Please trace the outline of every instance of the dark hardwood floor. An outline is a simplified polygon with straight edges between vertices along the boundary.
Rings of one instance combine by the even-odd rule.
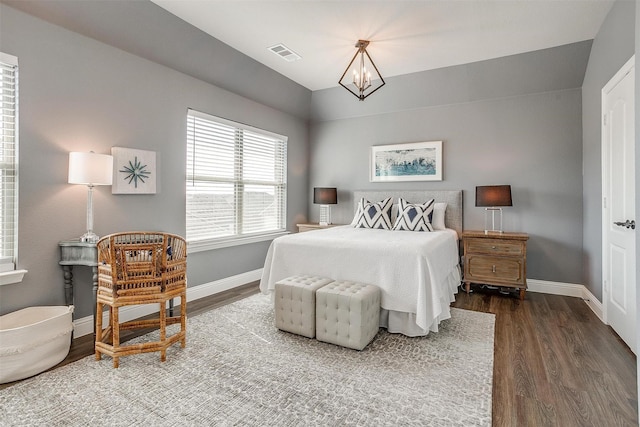
[[[638,426],[638,419],[635,356],[611,329],[600,321],[581,299],[528,292],[524,301],[520,301],[516,295],[503,295],[495,291],[474,288],[474,292],[468,295],[462,292],[457,295],[454,307],[496,314],[493,389],[493,426]],[[241,287],[188,303],[188,316],[193,316],[254,294],[258,292],[258,283],[254,282]],[[93,353],[93,337],[88,335],[73,340],[69,355],[59,366],[76,361]],[[129,339],[135,335],[131,334],[123,339]],[[15,383],[0,386],[4,388]]]
[[[458,293],[453,307],[496,314],[494,350],[493,401],[493,426],[638,426],[636,371],[636,357],[610,327],[603,324],[582,299],[529,292],[523,302],[515,295],[503,295],[493,290],[481,290],[474,287],[472,294]]]

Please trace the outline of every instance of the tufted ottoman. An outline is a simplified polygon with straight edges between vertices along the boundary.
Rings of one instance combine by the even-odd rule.
[[[300,275],[286,278],[279,281],[275,284],[275,322],[278,329],[312,338],[315,336],[316,328],[315,324],[316,312],[316,291],[323,286],[333,281],[332,279],[318,276]]]
[[[316,292],[316,339],[354,349],[361,350],[374,338],[379,329],[379,318],[381,293],[379,288],[373,285],[364,284],[348,281],[336,281],[323,287]]]

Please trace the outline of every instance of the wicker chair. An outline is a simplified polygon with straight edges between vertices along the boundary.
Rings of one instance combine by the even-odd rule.
[[[161,361],[166,361],[166,349],[179,340],[183,349],[186,344],[186,241],[177,235],[157,232],[124,232],[106,236],[98,241],[98,281],[96,317],[95,358],[100,361],[102,353],[113,357],[113,367],[118,369],[120,356],[159,351],[161,355]],[[119,322],[119,308],[124,306],[159,303],[159,317],[154,319]],[[159,327],[159,341],[125,345],[120,344],[120,330],[125,330],[150,327]],[[166,301],[171,301],[176,297],[180,297],[180,306],[179,315],[173,316],[173,308],[167,317]],[[180,322],[180,331],[167,338],[166,326]],[[102,322],[104,305],[109,306],[109,324],[103,331]]]

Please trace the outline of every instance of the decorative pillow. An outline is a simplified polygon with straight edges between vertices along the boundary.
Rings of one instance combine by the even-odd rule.
[[[354,228],[362,228],[385,229],[389,230],[392,228],[391,213],[393,198],[388,198],[376,203],[371,203],[363,198],[359,201],[357,213],[358,216]]]
[[[446,229],[445,222],[445,214],[447,203],[441,203],[439,202],[435,204],[433,212],[432,223],[434,230],[442,230]]]
[[[431,223],[435,203],[436,202],[432,199],[423,204],[412,204],[401,198],[399,198],[399,209],[397,218],[394,225],[393,230],[418,231],[435,231]]]

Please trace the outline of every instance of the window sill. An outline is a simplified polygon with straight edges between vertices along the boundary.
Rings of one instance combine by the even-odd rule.
[[[217,249],[254,243],[271,240],[290,233],[287,231],[280,231],[267,234],[263,234],[250,236],[234,237],[226,239],[221,239],[202,241],[188,242],[188,253],[193,253]]]
[[[0,273],[0,286],[5,285],[21,282],[24,276],[28,271],[26,270],[11,270],[13,271],[4,272]]]

